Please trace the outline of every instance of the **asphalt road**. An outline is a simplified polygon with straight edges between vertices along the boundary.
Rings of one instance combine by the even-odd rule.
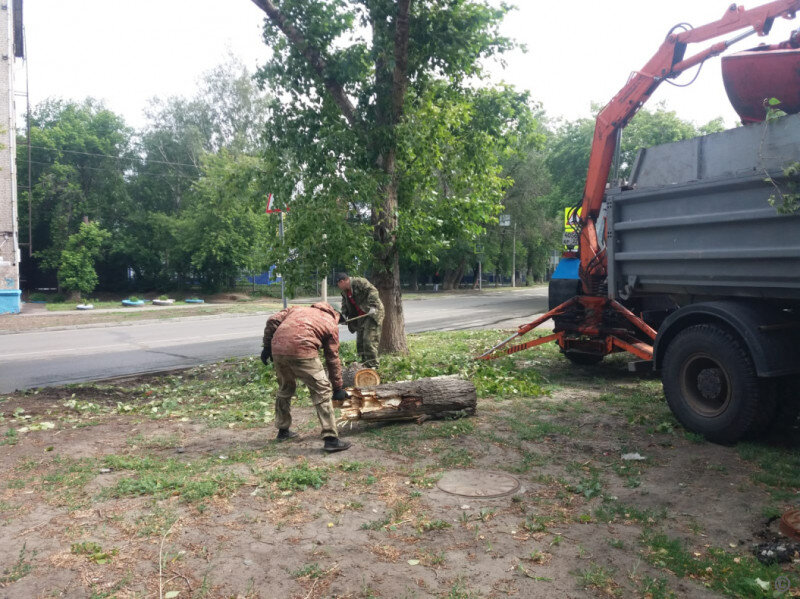
[[[105,379],[120,376],[173,369],[260,353],[262,331],[266,319],[264,314],[251,315],[231,314],[120,324],[76,327],[57,330],[38,330],[0,335],[0,393],[29,388]],[[406,331],[410,333],[426,331],[513,327],[531,320],[533,315],[546,311],[547,287],[504,291],[448,295],[404,302]],[[342,328],[342,341],[355,337]]]

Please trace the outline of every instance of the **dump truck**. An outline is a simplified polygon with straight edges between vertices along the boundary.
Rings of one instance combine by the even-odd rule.
[[[549,285],[549,311],[479,357],[488,359],[554,341],[566,357],[581,366],[596,364],[610,353],[626,351],[637,358],[630,367],[659,371],[668,405],[683,426],[716,442],[729,443],[764,431],[792,403],[800,375],[800,115],[778,113],[771,96],[800,91],[800,53],[797,32],[785,43],[753,49],[754,58],[728,64],[725,80],[731,100],[747,125],[719,133],[640,150],[627,181],[608,181],[622,129],[660,84],[726,50],[731,44],[751,34],[767,35],[776,17],[793,18],[800,7],[800,1],[782,0],[748,10],[732,4],[719,21],[693,29],[680,24],[671,30],[653,58],[632,77],[597,117],[584,194],[571,219],[578,250],[565,253]],[[747,68],[780,70],[774,90],[750,90]],[[687,46],[742,29],[747,31],[686,58]],[[551,318],[555,322],[553,332],[523,343],[509,344]]]

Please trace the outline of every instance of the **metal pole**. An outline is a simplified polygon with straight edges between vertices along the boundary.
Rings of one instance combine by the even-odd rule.
[[[513,229],[512,244],[513,248],[512,255],[512,287],[516,287],[516,223],[514,223]]]
[[[479,259],[478,282],[479,284],[478,286],[479,290],[482,290],[482,262],[480,258]]]
[[[29,86],[29,57],[27,49],[27,35],[23,34],[25,59],[26,79],[26,102],[27,106],[26,111],[27,142],[28,174],[28,258],[32,257],[33,252],[32,231],[32,200],[31,147],[31,116]]]
[[[283,308],[286,309],[287,307],[287,299],[285,294],[285,265],[286,267],[285,260],[282,269],[284,272],[281,273],[281,293]],[[281,244],[283,248],[284,242],[284,214],[282,210],[280,213],[280,222],[279,229]]]
[[[328,279],[326,275],[322,280],[321,283],[322,288],[321,295],[321,301],[325,303],[329,302],[328,301],[328,286],[327,281]]]

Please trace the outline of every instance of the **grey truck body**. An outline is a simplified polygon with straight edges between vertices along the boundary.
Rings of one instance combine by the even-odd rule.
[[[798,304],[800,300],[800,212],[781,214],[769,201],[770,197],[793,191],[783,172],[787,166],[800,160],[800,115],[791,115],[770,121],[642,150],[636,158],[628,188],[609,190],[606,199],[608,236],[609,296],[623,300],[637,297],[667,295],[680,306],[706,300],[749,298]]]

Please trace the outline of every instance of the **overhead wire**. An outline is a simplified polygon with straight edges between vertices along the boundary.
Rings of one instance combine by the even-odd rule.
[[[147,158],[148,159],[135,158],[133,157],[129,158],[104,154],[87,152],[42,146],[32,145],[31,148],[41,149],[47,151],[60,152],[74,154],[108,158],[125,161],[140,161],[148,163],[169,165],[170,166],[185,166],[201,170],[201,167],[194,164],[186,163],[163,161]]]

